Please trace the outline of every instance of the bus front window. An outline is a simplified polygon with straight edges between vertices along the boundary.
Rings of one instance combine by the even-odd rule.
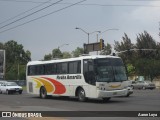
[[[106,82],[113,81],[114,78],[112,68],[111,66],[98,66],[97,69],[97,82]]]
[[[95,62],[96,65],[95,66],[96,77],[97,75],[96,80],[98,82],[119,82],[127,80],[126,72],[125,68],[121,59],[117,58],[104,58],[106,59],[102,58],[104,59],[96,59]]]
[[[121,66],[114,66],[113,69],[115,76],[115,80],[116,82],[121,81],[127,80],[126,72],[125,67]]]

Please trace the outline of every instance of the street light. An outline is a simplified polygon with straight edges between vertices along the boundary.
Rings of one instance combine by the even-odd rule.
[[[96,32],[101,33],[101,31],[95,31],[88,33],[90,32],[87,32],[81,28],[76,27],[75,29],[78,29],[82,31],[88,35],[88,45],[89,43],[89,35],[95,33]]]
[[[66,45],[70,45],[68,44],[63,44],[59,46],[58,45],[58,49]]]
[[[17,80],[19,80],[20,70],[19,66],[20,68],[20,58],[22,57],[22,53],[20,53],[19,58],[17,56],[18,64],[18,71],[17,76]]]
[[[120,30],[116,28],[111,28],[113,29],[108,29],[104,31],[99,34],[100,35],[108,31],[115,30]],[[98,35],[97,33],[97,35],[97,43],[99,38]]]

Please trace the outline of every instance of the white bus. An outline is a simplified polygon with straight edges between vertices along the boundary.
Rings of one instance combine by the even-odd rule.
[[[126,74],[126,70],[122,61],[121,58],[114,56],[95,55],[93,56],[81,56],[76,58],[62,59],[46,61],[32,61],[27,64],[26,74],[27,84],[27,92],[31,94],[41,95],[40,96],[41,98],[45,98],[50,95],[55,96],[73,96],[78,97],[79,101],[85,101],[87,97],[88,98],[101,98],[106,101],[108,101],[111,97],[118,96],[126,96],[128,91],[127,88],[129,84],[128,79]]]

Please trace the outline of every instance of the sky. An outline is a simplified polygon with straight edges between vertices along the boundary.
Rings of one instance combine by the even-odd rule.
[[[97,34],[99,39],[103,38],[105,42],[113,45],[115,41],[122,41],[122,36],[126,33],[130,37],[132,42],[135,43],[136,41],[136,36],[140,33],[144,32],[144,30],[151,34],[154,39],[158,42],[160,42],[160,39],[158,35],[160,26],[159,24],[160,20],[160,0],[87,0],[79,4],[69,6],[73,4],[83,0],[18,0],[0,0],[0,42],[4,43],[10,40],[14,40],[23,45],[25,50],[29,50],[31,52],[31,56],[32,60],[39,60],[43,59],[44,55],[52,52],[52,50],[59,47],[62,52],[66,51],[71,52],[78,47],[83,47],[83,43],[88,43],[88,38],[87,34],[80,30],[74,28],[78,27],[84,30],[88,33],[91,33],[95,31],[99,31],[103,32],[102,34],[94,33],[90,35],[89,43],[97,42]],[[40,17],[48,14],[53,13],[49,15],[26,24],[22,24]],[[23,13],[22,15],[8,21],[7,20],[16,16],[21,13]],[[22,25],[13,29],[9,29],[19,25]],[[59,4],[52,4],[59,1]],[[31,11],[24,13],[24,12],[29,10],[32,9]],[[109,29],[119,29],[117,30],[107,30]],[[28,15],[33,14],[24,18],[23,17]],[[33,13],[38,10],[40,12]],[[45,7],[50,5],[50,7],[45,8]],[[39,5],[41,7],[35,7]],[[66,9],[61,9],[66,7]]]

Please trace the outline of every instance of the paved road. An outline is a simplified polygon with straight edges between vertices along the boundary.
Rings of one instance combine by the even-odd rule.
[[[41,99],[37,96],[32,95],[28,94],[25,91],[22,95],[16,94],[12,95],[0,94],[0,111],[160,111],[160,90],[135,90],[133,95],[129,97],[118,97],[112,98],[109,102],[105,103],[103,101],[99,100],[89,100],[86,102],[79,102],[76,98],[58,97],[53,97],[49,99]],[[94,119],[96,120],[98,118],[87,118],[87,120]],[[75,119],[80,120],[80,117]],[[113,119],[114,120],[116,118],[110,118],[111,120]],[[107,119],[105,118],[99,118],[102,119]],[[136,119],[134,118],[133,118],[129,120]],[[140,119],[145,119],[143,118],[137,118]],[[70,118],[68,119],[72,119],[74,118]],[[125,120],[124,117],[123,120]]]

